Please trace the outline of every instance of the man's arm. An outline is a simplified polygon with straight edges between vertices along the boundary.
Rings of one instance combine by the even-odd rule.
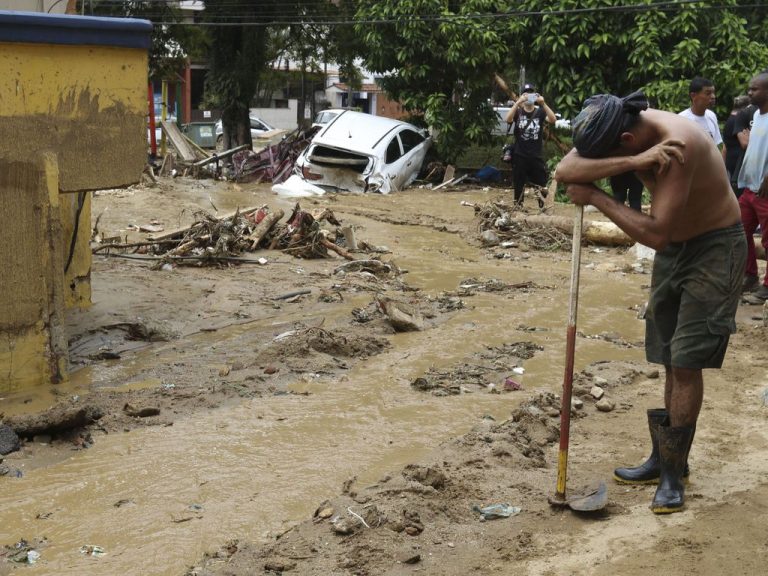
[[[522,96],[520,96],[513,104],[507,114],[505,119],[508,124],[512,124],[515,120],[516,115],[519,108],[522,104],[527,98]]]
[[[556,115],[548,105],[545,100],[543,96],[539,95],[537,102],[543,109],[546,115],[545,120],[550,124],[554,124],[556,121]]]
[[[745,128],[736,134],[736,136],[742,149],[746,150],[747,146],[748,146],[750,134],[750,130]]]
[[[681,163],[685,162],[682,151],[685,145],[683,141],[675,139],[668,139],[635,156],[616,156],[594,159],[581,157],[574,147],[558,164],[555,173],[555,180],[566,183],[588,183],[629,171],[649,171],[653,170],[660,174],[664,172],[674,157]]]
[[[567,188],[567,194],[576,205],[591,204],[601,211],[634,240],[659,251],[669,244],[673,231],[680,223],[685,216],[685,209],[691,184],[692,170],[677,162],[671,162],[664,176],[656,177],[650,214],[646,215],[617,202],[610,196],[593,184],[570,184]]]

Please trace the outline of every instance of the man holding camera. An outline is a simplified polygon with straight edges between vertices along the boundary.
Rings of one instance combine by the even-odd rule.
[[[515,202],[517,207],[522,207],[525,185],[529,182],[541,187],[545,187],[548,180],[548,172],[543,157],[543,130],[545,121],[551,124],[555,123],[556,117],[541,95],[537,93],[533,84],[525,84],[522,93],[507,114],[506,122],[513,125],[515,141],[513,155],[513,182]],[[543,208],[543,200],[539,198],[539,206]],[[542,190],[542,195],[546,197],[546,191]]]

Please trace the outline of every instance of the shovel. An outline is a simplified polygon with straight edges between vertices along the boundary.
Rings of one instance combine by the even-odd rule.
[[[600,510],[605,506],[607,499],[607,489],[605,483],[601,482],[592,488],[582,493],[567,498],[566,493],[567,469],[574,361],[579,283],[582,227],[583,223],[583,206],[578,206],[574,222],[572,245],[572,259],[568,325],[567,331],[565,369],[563,384],[557,482],[555,495],[549,498],[549,503],[554,506],[569,507],[573,510],[588,512]]]

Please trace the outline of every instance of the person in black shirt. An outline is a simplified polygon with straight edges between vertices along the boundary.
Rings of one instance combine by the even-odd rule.
[[[548,182],[548,172],[543,159],[543,149],[544,121],[553,124],[556,120],[555,115],[542,96],[536,92],[534,84],[525,84],[521,95],[509,111],[505,120],[514,127],[513,180],[515,203],[518,207],[522,206],[525,186],[528,181],[543,188]],[[543,201],[539,198],[539,206],[543,207]],[[541,195],[547,195],[543,190]]]
[[[738,175],[746,144],[742,146],[739,137],[739,133],[749,126],[754,109],[750,106],[752,113],[745,116],[740,114],[749,104],[749,98],[745,95],[741,95],[734,98],[733,108],[725,124],[723,132],[724,146],[723,152],[726,168],[728,173],[732,188],[737,197],[742,193],[738,188],[737,183]]]
[[[632,171],[609,177],[612,192],[614,197],[619,203],[623,204],[629,199],[629,207],[637,211],[641,211],[643,184]]]

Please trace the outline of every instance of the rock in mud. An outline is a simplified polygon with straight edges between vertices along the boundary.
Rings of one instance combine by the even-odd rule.
[[[427,486],[431,486],[437,490],[444,489],[447,479],[444,473],[432,467],[416,465],[411,464],[405,467],[403,471],[403,475],[406,479],[413,480]]]
[[[590,394],[594,399],[599,400],[604,396],[604,389],[599,386],[595,385],[590,390]]]
[[[403,550],[397,554],[397,561],[403,564],[414,564],[418,563],[421,559],[420,553],[412,550]]]
[[[102,418],[103,412],[100,407],[93,405],[86,405],[77,407],[65,406],[58,406],[39,414],[10,418],[6,419],[6,425],[10,426],[19,437],[29,438],[42,434],[48,434],[52,435],[74,429],[83,428]]]
[[[160,414],[161,410],[157,407],[151,407],[147,406],[143,407],[135,407],[131,405],[126,403],[123,408],[124,411],[128,416],[142,418],[156,416]]]
[[[482,242],[487,246],[494,246],[499,244],[500,240],[499,236],[492,230],[484,230],[481,235]]]
[[[596,407],[599,411],[604,412],[609,412],[615,409],[615,402],[607,397],[604,397],[596,403]]]
[[[354,518],[340,517],[331,523],[331,528],[336,534],[345,535],[353,534],[363,527],[362,523],[358,519]]]
[[[273,572],[280,573],[293,570],[296,566],[296,563],[294,562],[282,559],[270,559],[265,562],[264,566],[264,570],[268,572]]]
[[[10,426],[4,425],[0,425],[0,455],[5,455],[20,449],[20,440],[18,436]]]

